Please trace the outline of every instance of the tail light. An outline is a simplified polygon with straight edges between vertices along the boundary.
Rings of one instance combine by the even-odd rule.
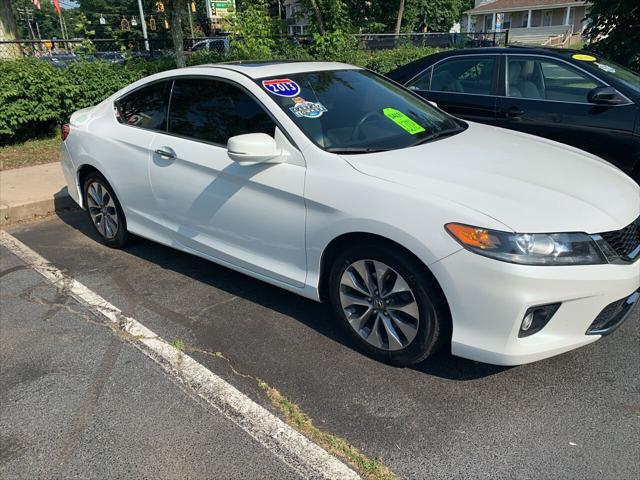
[[[70,132],[70,128],[69,124],[63,124],[61,127],[61,138],[62,142],[64,142],[68,136]]]

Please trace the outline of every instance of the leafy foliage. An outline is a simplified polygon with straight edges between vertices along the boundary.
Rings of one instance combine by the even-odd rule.
[[[236,32],[238,37],[232,40],[231,47],[239,57],[244,59],[267,58],[275,48],[276,42],[273,36],[278,33],[278,26],[276,21],[269,14],[266,0],[256,0],[246,5],[244,9],[238,12],[232,22],[232,27]]]
[[[587,17],[591,22],[587,29],[586,33],[590,38],[592,43],[586,48],[634,70],[640,73],[640,2],[636,0],[594,0]]]
[[[316,0],[322,14],[327,32],[339,31],[371,33],[393,32],[398,15],[400,0],[378,0],[365,2],[361,0]],[[448,32],[452,25],[460,19],[461,12],[473,6],[473,0],[405,0],[405,6],[402,25],[402,30],[408,32],[422,31],[441,32]],[[317,20],[310,6],[310,0],[304,0],[306,7],[306,14],[317,24]]]
[[[120,67],[103,62],[78,62],[66,68],[55,68],[45,61],[25,59],[20,60],[0,62],[0,132],[0,143],[5,144],[50,133],[59,124],[66,120],[73,111],[98,103],[109,95],[132,82],[149,74],[154,62],[132,62]]]
[[[403,25],[403,30],[410,32],[420,31],[431,32],[448,32],[452,25],[460,19],[461,11],[468,6],[467,0],[406,0],[406,2]]]
[[[0,62],[0,144],[7,144],[51,133],[59,124],[65,122],[74,111],[96,104],[132,82],[158,72],[175,68],[175,60],[171,57],[165,57],[157,60],[129,59],[121,66],[99,61],[90,62],[80,61],[63,68],[54,68],[45,60],[27,59]],[[198,52],[189,57],[186,64],[190,65],[244,59],[249,55],[255,59],[293,59],[339,61],[366,67],[383,74],[404,64],[435,52],[433,48],[407,45],[391,50],[366,51],[351,37],[339,32],[333,32],[315,40],[313,48],[307,48],[285,41],[277,42],[272,38],[267,50],[263,44],[256,50],[233,47],[227,56],[217,52]],[[254,54],[260,52],[260,57]]]
[[[348,4],[350,0],[302,0],[302,13],[299,15],[310,19],[310,32],[319,34],[338,31],[349,32],[353,31],[353,25],[351,19],[351,11]]]

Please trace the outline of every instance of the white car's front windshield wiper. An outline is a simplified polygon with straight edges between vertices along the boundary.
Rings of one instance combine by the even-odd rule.
[[[461,132],[466,129],[462,127],[457,127],[450,129],[442,130],[429,135],[408,146],[411,147],[416,146],[441,138],[454,135]]]
[[[364,147],[329,147],[325,149],[327,152],[339,154],[348,154],[369,153],[373,153],[380,152],[389,151],[389,149],[382,148]]]

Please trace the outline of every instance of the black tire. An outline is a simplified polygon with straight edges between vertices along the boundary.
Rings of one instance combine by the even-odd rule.
[[[102,175],[96,172],[92,172],[85,178],[83,188],[85,210],[90,221],[94,229],[98,235],[102,243],[112,248],[121,248],[127,245],[130,240],[130,235],[127,229],[126,219],[120,203],[108,182]],[[89,194],[89,187],[93,184],[99,184],[108,194],[113,201],[115,212],[117,215],[117,229],[113,235],[106,235],[97,225],[101,222],[96,222],[92,216],[90,205]]]
[[[446,341],[450,341],[450,316],[447,303],[439,286],[429,271],[411,255],[381,241],[380,243],[352,246],[337,256],[329,272],[329,299],[336,316],[347,335],[356,343],[361,350],[377,360],[399,366],[405,366],[419,363],[433,353]],[[404,348],[397,350],[390,350],[378,348],[366,341],[350,324],[342,307],[340,299],[341,278],[346,269],[359,260],[373,260],[382,262],[397,272],[406,282],[412,291],[419,312],[415,337]]]

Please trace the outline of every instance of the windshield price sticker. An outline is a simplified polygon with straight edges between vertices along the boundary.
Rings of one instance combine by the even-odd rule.
[[[293,98],[295,105],[292,107],[290,107],[290,111],[297,117],[313,118],[317,118],[321,116],[321,115],[328,110],[320,103],[309,102],[304,99],[300,97]]]
[[[392,108],[384,108],[383,111],[384,115],[410,134],[414,135],[418,133],[425,132],[425,129],[406,115],[400,111]]]
[[[261,81],[264,88],[271,93],[279,96],[288,97],[294,97],[300,94],[300,86],[295,82],[289,79],[274,79]]]
[[[604,71],[610,73],[615,73],[616,71],[616,69],[607,65],[602,64],[597,62],[593,63],[599,68]]]

